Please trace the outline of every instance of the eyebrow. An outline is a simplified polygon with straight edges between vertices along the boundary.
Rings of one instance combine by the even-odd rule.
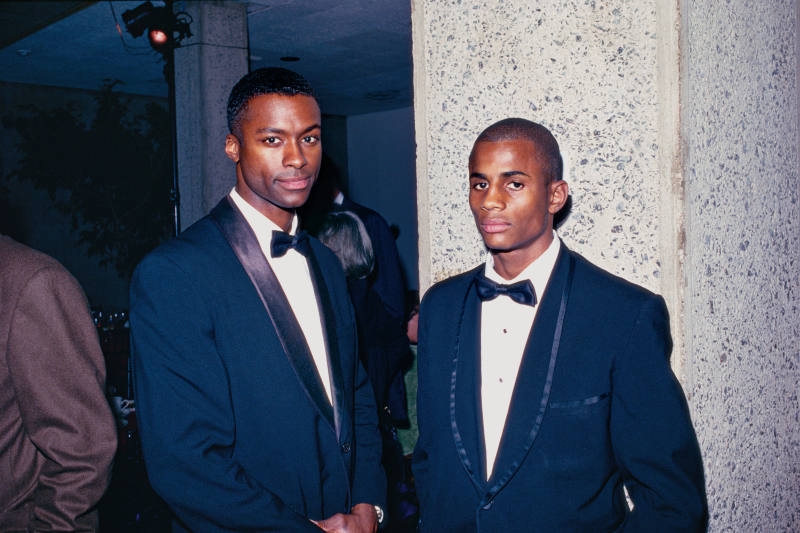
[[[285,130],[278,128],[267,127],[263,127],[256,130],[255,134],[271,133],[286,134]],[[307,133],[316,129],[321,129],[321,126],[318,124],[313,124],[301,132],[300,133],[301,135]]]
[[[502,173],[501,176],[504,178],[509,178],[517,176],[524,176],[528,177],[527,173],[517,170],[507,171]],[[483,179],[487,179],[485,174],[477,172],[472,172],[469,177],[472,178]]]

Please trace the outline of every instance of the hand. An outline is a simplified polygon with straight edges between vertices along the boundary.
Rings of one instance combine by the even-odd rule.
[[[409,319],[407,323],[407,335],[408,339],[411,344],[417,344],[418,340],[418,324],[419,314],[417,310],[415,310]]]
[[[338,513],[324,520],[313,522],[324,531],[331,533],[375,533],[377,530],[377,514],[373,505],[365,503],[360,503],[353,507],[350,514],[346,514]]]

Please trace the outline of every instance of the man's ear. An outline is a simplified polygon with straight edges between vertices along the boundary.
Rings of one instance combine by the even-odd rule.
[[[228,158],[237,163],[239,162],[239,157],[240,143],[238,139],[235,135],[231,134],[227,134],[225,140],[225,151]]]
[[[569,194],[569,188],[567,182],[563,180],[558,180],[550,182],[549,186],[549,199],[548,212],[552,215],[554,215],[562,209],[567,201]]]

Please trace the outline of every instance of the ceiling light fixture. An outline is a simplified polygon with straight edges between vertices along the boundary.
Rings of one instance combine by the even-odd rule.
[[[169,49],[180,46],[180,42],[184,39],[192,36],[190,29],[191,18],[186,12],[172,13],[171,2],[162,7],[154,7],[150,1],[146,1],[135,8],[122,13],[122,18],[128,32],[135,38],[141,36],[147,30],[149,43],[153,49],[165,55]]]

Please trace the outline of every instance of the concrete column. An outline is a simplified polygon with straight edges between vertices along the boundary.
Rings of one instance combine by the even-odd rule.
[[[686,391],[705,461],[712,531],[800,531],[800,435],[798,387],[800,380],[800,236],[798,100],[798,0],[769,1],[651,0],[412,0],[412,16],[419,225],[420,288],[475,265],[485,254],[468,208],[467,159],[474,138],[487,124],[512,115],[541,122],[553,131],[568,159],[567,179],[573,196],[573,212],[559,231],[567,245],[607,269],[665,296],[671,313],[675,351],[672,364]]]
[[[203,216],[228,192],[235,182],[234,165],[224,154],[224,138],[227,133],[226,108],[228,95],[235,82],[248,71],[248,44],[246,4],[232,1],[187,1],[175,3],[175,11],[186,11],[192,18],[191,30],[194,35],[175,50],[177,134],[181,225],[183,230]]]
[[[713,532],[777,532],[800,531],[800,275],[800,180],[798,80],[798,0],[748,1],[682,0],[684,53],[682,137],[685,145],[686,237],[686,311],[684,315],[687,351],[693,354],[688,383],[692,398],[693,414],[704,456]]]

